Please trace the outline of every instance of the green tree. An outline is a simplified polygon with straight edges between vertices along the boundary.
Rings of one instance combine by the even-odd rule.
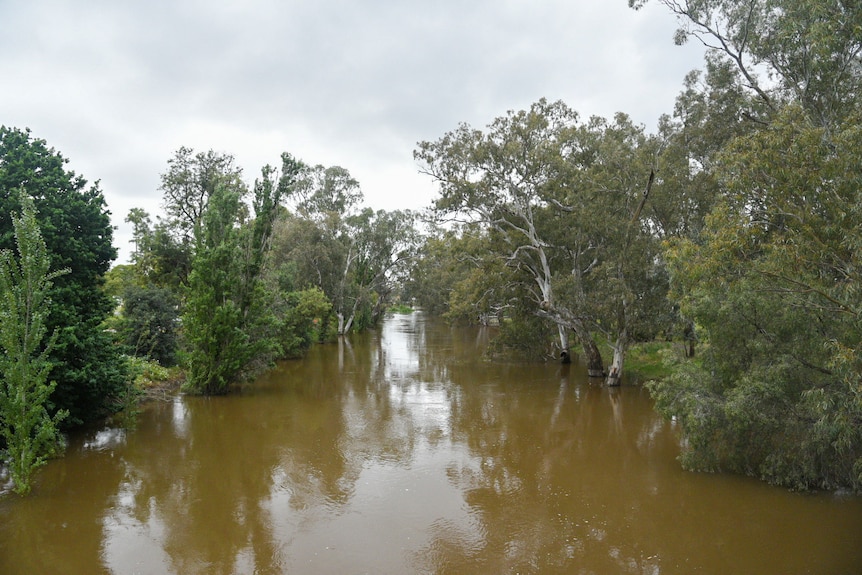
[[[189,345],[189,363],[188,386],[191,391],[207,394],[227,393],[228,388],[248,365],[257,352],[243,328],[243,316],[237,292],[242,275],[243,250],[241,232],[238,221],[241,198],[234,188],[217,186],[210,198],[200,226],[191,273],[189,277],[183,321],[185,337]]]
[[[285,275],[281,278],[292,286],[288,291],[319,287],[332,303],[339,336],[349,332],[358,318],[364,318],[360,327],[375,323],[382,314],[393,292],[396,279],[406,274],[406,263],[417,240],[414,228],[415,215],[407,211],[375,211],[361,207],[362,195],[358,184],[345,169],[338,167],[325,168],[319,165],[299,172],[291,194],[296,213],[284,212],[278,222],[272,266]]]
[[[484,263],[480,258],[484,252],[481,231],[467,226],[460,226],[450,230],[439,228],[433,230],[424,238],[418,249],[417,257],[413,260],[409,276],[404,285],[404,298],[415,301],[426,312],[433,315],[444,316],[453,310],[452,295],[456,285],[463,281],[478,267],[482,267]],[[460,318],[474,321],[482,314],[478,311],[468,312]]]
[[[135,248],[132,254],[132,261],[136,263],[141,259],[142,255],[146,248],[146,244],[152,233],[151,228],[151,220],[149,214],[141,208],[131,208],[124,222],[133,224],[133,236],[131,242],[134,243]]]
[[[628,116],[620,113],[611,121],[594,117],[587,125],[582,147],[594,158],[589,162],[578,161],[571,186],[590,196],[590,206],[573,204],[580,213],[578,221],[594,218],[599,220],[588,228],[590,242],[597,246],[594,268],[582,280],[585,301],[593,319],[593,329],[603,334],[614,353],[608,372],[608,384],[617,384],[622,376],[626,354],[632,342],[654,339],[657,333],[668,329],[667,280],[653,216],[654,193],[661,191],[654,186],[657,161],[664,143],[659,138],[645,134],[642,127],[634,124]],[[563,227],[563,239],[571,234]]]
[[[849,117],[845,126],[826,131],[796,106],[777,115],[770,127],[729,146],[724,155],[723,175],[728,195],[711,213],[703,242],[680,241],[671,252],[675,294],[686,313],[695,319],[710,347],[700,363],[688,365],[672,378],[653,387],[658,406],[665,414],[680,416],[689,441],[684,463],[693,468],[723,469],[756,475],[769,481],[799,488],[862,488],[862,393],[859,385],[862,362],[859,293],[860,214],[859,151],[862,141],[858,120]]]
[[[301,357],[315,341],[326,335],[320,330],[325,330],[326,326],[323,320],[331,313],[332,305],[322,290],[316,287],[298,291],[293,291],[286,294],[279,309],[282,315],[281,319],[280,342],[283,356],[289,358]]]
[[[152,359],[164,366],[175,365],[178,342],[179,299],[173,291],[163,288],[131,285],[125,290],[123,298],[123,318],[121,326],[125,342],[133,355]]]
[[[366,328],[377,324],[391,301],[391,297],[395,287],[405,277],[418,240],[414,226],[414,214],[409,211],[376,211],[366,208],[356,215],[346,219],[346,232],[341,239],[347,246],[347,257],[344,261],[341,307],[336,308],[340,333],[347,333],[362,310],[368,322],[360,322],[359,328]]]
[[[278,353],[278,321],[273,312],[272,306],[275,294],[268,293],[263,282],[263,265],[281,198],[288,195],[302,166],[288,154],[284,154],[281,175],[277,177],[275,170],[268,166],[263,169],[262,178],[256,182],[252,202],[256,214],[252,222],[246,222],[247,207],[242,200],[246,193],[228,173],[224,185],[216,182],[196,230],[194,258],[188,282],[183,323],[189,347],[189,390],[210,395],[226,393],[231,384],[254,373],[263,365],[267,365]]]
[[[102,322],[114,311],[115,303],[103,290],[104,277],[117,252],[112,245],[113,230],[99,185],[88,186],[86,180],[65,169],[66,160],[43,140],[33,138],[29,132],[0,126],[0,248],[12,249],[15,245],[11,214],[22,209],[15,190],[22,189],[33,199],[42,236],[55,267],[69,269],[70,273],[57,278],[51,289],[50,298],[53,303],[46,324],[49,332],[57,332],[57,341],[49,357],[53,367],[50,377],[58,383],[52,396],[53,410],[66,409],[70,414],[64,423],[73,425],[102,418],[113,410],[114,398],[123,393],[129,378],[127,367],[118,347],[112,344],[111,336],[102,329]]]
[[[46,320],[51,303],[49,296],[53,280],[69,270],[50,273],[50,259],[36,219],[32,200],[22,192],[19,197],[23,212],[13,222],[18,258],[8,249],[0,250],[0,295],[3,310],[0,314],[0,347],[4,351],[0,361],[0,433],[5,443],[4,458],[8,464],[15,491],[22,495],[30,491],[32,473],[46,463],[47,457],[56,451],[59,440],[58,425],[68,412],[61,410],[50,416],[47,410],[48,401],[57,384],[48,381],[51,365],[49,356],[56,338],[56,331],[47,342],[43,341],[47,331]]]
[[[765,123],[787,104],[794,102],[806,109],[814,123],[826,128],[846,117],[849,102],[857,101],[862,87],[862,68],[859,63],[862,52],[862,7],[859,3],[842,0],[747,0],[736,2],[724,0],[658,0],[678,16],[681,25],[674,38],[679,45],[693,37],[710,49],[711,55],[732,65],[737,75],[737,86],[753,95],[754,106],[736,110],[737,114]],[[640,8],[648,0],[629,0],[629,6]]]
[[[706,89],[694,89],[698,74],[691,74],[677,104],[676,125],[668,124],[673,152],[662,157],[673,162],[668,183],[708,216],[688,219],[694,226],[666,225],[673,300],[696,327],[705,352],[698,361],[683,363],[671,379],[652,385],[659,410],[680,420],[686,435],[685,465],[693,468],[730,470],[799,488],[861,487],[859,340],[857,277],[859,178],[859,111],[862,80],[862,5],[836,0],[750,0],[735,3],[716,0],[660,1],[680,17],[679,43],[693,37],[708,47]],[[664,222],[684,222],[658,194],[656,203]]]
[[[106,294],[114,300],[117,304],[121,303],[124,292],[131,287],[140,285],[142,280],[138,273],[136,266],[131,264],[119,264],[112,267],[105,275],[105,282],[104,289]]]
[[[180,235],[187,239],[195,238],[196,228],[200,225],[210,198],[216,191],[216,187],[230,187],[239,192],[246,186],[242,181],[242,170],[236,166],[233,155],[218,153],[212,150],[196,153],[191,148],[181,147],[168,162],[169,169],[161,177],[161,189],[163,193],[163,206],[169,219],[178,230]]]
[[[146,237],[146,241],[142,243],[142,249],[140,255],[135,261],[135,265],[138,270],[138,274],[145,279],[145,283],[160,287],[170,289],[178,294],[186,284],[191,270],[193,255],[193,241],[177,232],[177,225],[167,220],[159,219],[154,226],[151,234]]]
[[[424,170],[441,185],[441,197],[435,201],[435,211],[439,218],[483,223],[503,238],[506,249],[497,255],[509,265],[521,269],[531,277],[534,288],[530,291],[536,313],[542,314],[557,325],[560,349],[565,352],[569,346],[569,332],[573,330],[581,343],[590,371],[599,375],[604,369],[601,355],[587,325],[588,318],[577,297],[560,298],[556,292],[555,277],[562,273],[571,277],[570,288],[581,290],[580,278],[591,266],[593,246],[587,241],[568,241],[569,257],[555,261],[555,245],[548,239],[549,229],[545,224],[553,219],[560,210],[572,211],[560,201],[567,189],[562,179],[565,151],[577,149],[578,115],[561,102],[551,103],[541,100],[526,111],[512,112],[495,120],[484,133],[464,125],[435,142],[421,142],[414,156],[424,164]]]

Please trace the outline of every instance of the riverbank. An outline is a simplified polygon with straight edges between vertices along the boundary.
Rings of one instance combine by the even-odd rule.
[[[132,358],[133,368],[137,373],[133,381],[134,393],[141,401],[154,400],[166,400],[176,395],[180,390],[186,379],[186,373],[180,366],[164,367],[155,361],[150,361],[139,358]]]
[[[626,355],[624,372],[633,383],[640,384],[665,378],[672,374],[674,364],[678,359],[682,359],[684,355],[684,348],[679,342],[653,341],[633,345]]]

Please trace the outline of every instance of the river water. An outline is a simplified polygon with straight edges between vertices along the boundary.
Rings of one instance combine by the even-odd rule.
[[[678,432],[653,411],[647,393],[637,386],[609,389],[587,380],[578,365],[487,363],[480,357],[489,336],[487,329],[450,328],[416,313],[389,318],[378,332],[314,348],[305,360],[287,362],[235,395],[214,398],[186,397],[147,405],[133,430],[106,428],[72,437],[66,456],[41,469],[30,497],[0,493],[0,572],[4,574],[515,574],[847,574],[862,573],[862,497],[793,493],[746,478],[685,472],[677,465]]]

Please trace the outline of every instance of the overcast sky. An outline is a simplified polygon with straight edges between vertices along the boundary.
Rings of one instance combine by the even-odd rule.
[[[435,140],[464,121],[480,129],[509,110],[524,110],[541,97],[562,100],[584,117],[625,112],[652,132],[661,113],[670,113],[686,72],[702,65],[702,50],[698,45],[674,46],[675,17],[656,1],[638,12],[627,8],[627,0],[105,0],[0,0],[0,124],[29,129],[70,160],[70,168],[90,181],[100,180],[116,230],[114,242],[121,252],[117,264],[128,260],[130,228],[123,220],[131,207],[142,207],[154,216],[161,212],[160,175],[179,146],[234,154],[250,184],[266,163],[277,165],[284,150],[310,164],[341,165],[359,181],[368,205],[376,209],[420,209],[429,205],[435,193],[433,182],[420,174],[411,154],[420,140]]]

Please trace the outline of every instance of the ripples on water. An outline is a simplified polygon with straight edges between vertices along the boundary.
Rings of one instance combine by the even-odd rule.
[[[586,380],[577,365],[487,363],[481,357],[488,330],[448,328],[416,313],[389,318],[379,331],[314,348],[306,360],[285,363],[236,395],[214,398],[189,397],[147,406],[134,430],[104,429],[72,439],[68,455],[42,469],[31,497],[0,496],[0,573],[179,573],[438,573],[621,573],[644,574],[722,573],[860,573],[862,565],[862,501],[859,497],[794,494],[744,478],[686,473],[678,467],[676,431],[653,412],[648,396],[641,388],[608,389]]]

